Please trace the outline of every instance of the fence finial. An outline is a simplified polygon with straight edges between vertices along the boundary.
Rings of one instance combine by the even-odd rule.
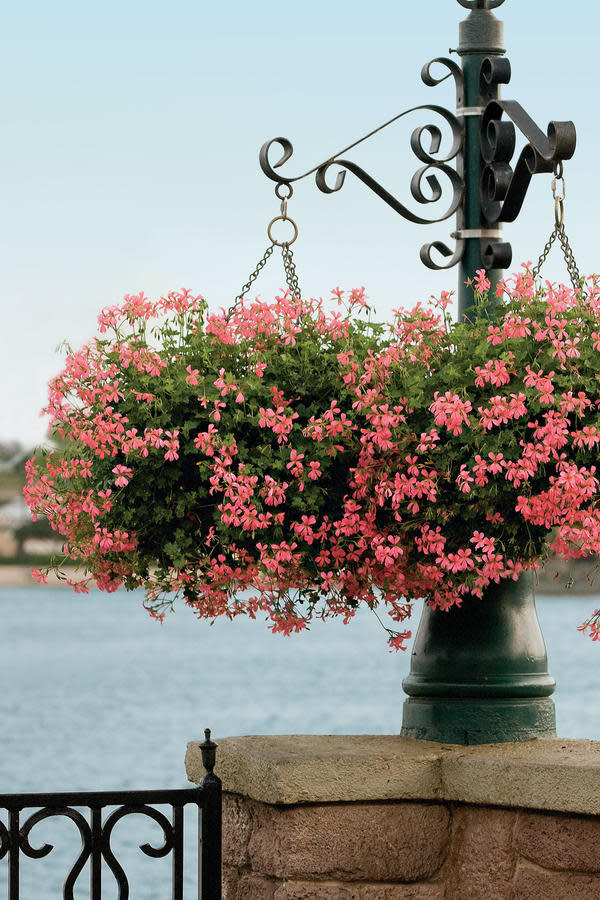
[[[216,758],[217,744],[211,740],[211,730],[207,727],[204,731],[205,737],[205,741],[200,744],[203,765],[206,771],[209,775],[213,774]]]

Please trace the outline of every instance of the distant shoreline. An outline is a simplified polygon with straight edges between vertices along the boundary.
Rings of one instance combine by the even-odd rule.
[[[540,596],[553,596],[572,595],[593,597],[600,595],[600,565],[589,560],[576,560],[569,562],[561,560],[550,560],[538,574],[538,582],[535,593]],[[26,565],[0,565],[0,587],[28,587],[41,588],[46,587],[71,589],[65,581],[60,581],[53,572],[49,572],[47,585],[37,583],[31,575],[31,567]],[[78,572],[72,567],[64,569],[65,575],[77,580]],[[566,584],[571,576],[573,580],[572,586],[567,589]],[[588,579],[590,575],[594,575],[594,583],[590,584]]]
[[[587,597],[600,596],[600,561],[597,557],[588,559],[576,559],[568,561],[562,559],[552,558],[547,561],[544,567],[537,574],[536,594],[550,596],[574,595]],[[571,587],[566,587],[567,583],[571,583]]]
[[[40,584],[32,577],[31,572],[32,566],[17,564],[8,564],[6,565],[0,565],[0,587],[41,587],[59,587],[71,590],[73,589],[63,581],[59,580],[53,572],[49,572],[47,585]],[[75,569],[71,567],[63,569],[66,575],[73,578],[77,578],[77,573]]]

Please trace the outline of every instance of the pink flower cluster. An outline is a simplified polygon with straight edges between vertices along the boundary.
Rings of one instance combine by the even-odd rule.
[[[142,293],[104,310],[99,319],[101,337],[68,355],[63,372],[51,382],[47,407],[54,432],[67,446],[28,462],[25,496],[35,514],[44,514],[65,540],[66,557],[83,565],[88,574],[74,586],[83,591],[91,578],[102,588],[144,586],[149,608],[159,617],[170,592],[181,592],[200,617],[267,614],[273,630],[288,634],[306,628],[313,615],[353,617],[359,605],[384,606],[396,624],[408,618],[412,599],[423,597],[445,610],[469,595],[477,597],[491,584],[536,567],[549,548],[569,558],[600,551],[599,483],[595,461],[600,435],[600,399],[597,376],[600,347],[600,287],[590,280],[586,300],[563,286],[538,288],[527,269],[500,285],[503,306],[470,322],[449,324],[446,293],[436,306],[399,310],[388,329],[363,323],[364,290],[333,294],[347,309],[328,312],[321,300],[300,301],[282,293],[273,303],[243,302],[230,313],[206,315],[205,301],[184,291],[152,303]],[[490,285],[484,272],[477,273],[475,296],[483,310]],[[401,650],[410,632],[389,628],[389,646]],[[600,626],[593,616],[586,625],[597,638]],[[146,334],[153,324],[154,344]]]

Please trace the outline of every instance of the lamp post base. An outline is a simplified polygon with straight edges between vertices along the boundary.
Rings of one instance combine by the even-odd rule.
[[[408,697],[404,705],[402,736],[447,743],[474,744],[529,740],[538,737],[555,737],[554,705],[550,697],[556,685],[548,671],[546,650],[536,613],[532,573],[524,572],[517,581],[506,581],[489,586],[481,598],[469,597],[447,611],[431,608],[426,602],[412,650],[410,673],[402,683]]]
[[[502,699],[483,700],[474,698],[462,699],[410,697],[404,703],[401,735],[416,739],[466,745],[530,740],[535,738],[556,736],[555,712],[554,703],[550,698]]]

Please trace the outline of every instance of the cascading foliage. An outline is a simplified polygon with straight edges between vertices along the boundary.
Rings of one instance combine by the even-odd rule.
[[[76,590],[144,587],[149,611],[160,618],[180,593],[201,618],[266,614],[274,631],[289,633],[305,628],[313,616],[341,615],[348,622],[361,604],[384,608],[399,625],[409,616],[411,601],[422,596],[443,610],[539,563],[551,550],[569,558],[600,552],[600,517],[596,461],[600,439],[600,286],[597,278],[588,280],[587,293],[535,282],[527,268],[500,285],[498,302],[490,304],[486,274],[480,270],[474,283],[475,313],[473,322],[451,323],[447,307],[451,296],[396,312],[388,325],[373,323],[363,290],[333,291],[333,303],[297,300],[286,293],[269,302],[242,303],[230,313],[209,313],[205,300],[184,290],[152,302],[141,293],[101,312],[98,335],[78,351],[69,351],[63,371],[51,381],[47,408],[56,449],[40,450],[28,463],[25,495],[34,515],[44,515],[64,539],[64,558],[54,566],[76,563],[82,576],[70,582]],[[401,649],[410,631],[387,628],[390,645]],[[598,638],[600,627],[597,612],[582,627]]]

